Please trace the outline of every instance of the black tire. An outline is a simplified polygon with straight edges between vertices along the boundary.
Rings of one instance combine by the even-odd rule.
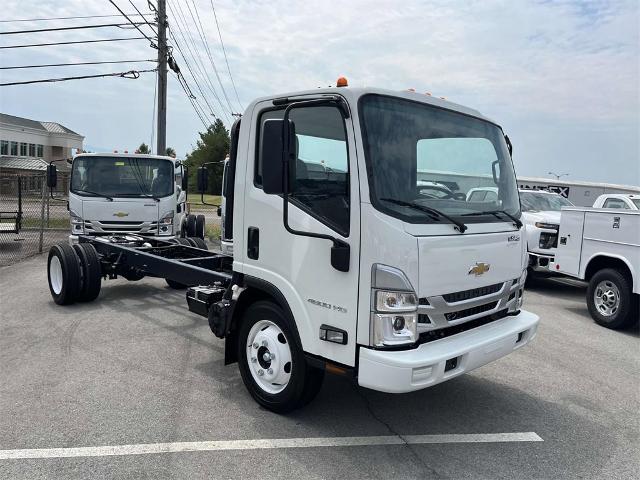
[[[269,301],[259,301],[248,307],[243,316],[238,335],[238,360],[240,372],[244,383],[252,397],[262,406],[276,413],[286,413],[308,404],[318,393],[322,385],[324,377],[324,370],[312,367],[307,364],[303,351],[299,346],[289,320],[281,308],[277,305]],[[284,335],[284,343],[288,343],[291,355],[290,376],[285,389],[277,393],[269,393],[257,383],[252,374],[247,356],[247,347],[251,330],[256,323],[263,320],[268,320],[277,326]]]
[[[606,268],[595,273],[590,280],[588,285],[586,298],[588,309],[595,322],[604,327],[612,329],[621,329],[631,325],[638,321],[638,301],[634,297],[631,284],[625,275],[619,271],[611,268]],[[604,282],[607,282],[615,286],[619,293],[619,300],[617,310],[609,315],[604,315],[596,304],[595,298],[598,286]]]
[[[191,239],[195,245],[193,245],[197,248],[205,250],[208,250],[208,247],[204,239],[197,237],[195,237]]]
[[[82,302],[89,302],[95,300],[99,295],[101,287],[102,276],[100,260],[96,250],[93,245],[86,243],[73,245],[73,247],[80,261],[82,276],[81,287],[77,297],[77,301]]]
[[[67,244],[59,244],[51,247],[48,257],[47,268],[47,274],[50,292],[56,304],[61,305],[68,305],[74,303],[79,293],[81,286],[81,280],[80,261],[73,248]],[[55,279],[52,282],[52,273]]]
[[[138,271],[132,269],[127,272],[123,273],[122,275],[126,280],[131,281],[138,281],[144,278],[146,276]]]
[[[206,238],[205,237],[205,216],[200,214],[196,216],[196,220],[195,233],[194,237],[202,239]]]
[[[186,237],[195,237],[196,235],[196,216],[192,214],[187,215],[186,226]]]
[[[198,248],[198,245],[195,240],[198,237],[187,237],[186,240],[188,241],[189,245],[189,246],[193,247]]]
[[[174,289],[178,289],[178,290],[187,288],[187,285],[168,279],[165,279],[166,282],[168,286]],[[189,240],[188,238],[176,238],[175,240],[177,244],[185,246],[193,246],[193,245]]]

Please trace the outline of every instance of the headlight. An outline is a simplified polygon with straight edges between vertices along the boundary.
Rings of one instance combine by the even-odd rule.
[[[375,347],[385,347],[407,345],[414,343],[417,339],[417,314],[418,300],[414,290],[404,273],[395,268],[377,264],[373,266],[372,279],[372,305],[370,335],[370,344]]]
[[[70,219],[71,229],[73,234],[79,234],[84,233],[84,221],[77,213],[70,209]]]
[[[541,222],[536,222],[535,225],[537,228],[546,229],[559,230],[559,226],[560,225],[556,224]]]
[[[417,301],[415,293],[411,292],[376,291],[376,311],[383,312],[408,312],[415,311],[417,307]]]
[[[160,217],[159,225],[158,226],[160,235],[169,235],[173,234],[174,211],[172,210],[167,212]]]

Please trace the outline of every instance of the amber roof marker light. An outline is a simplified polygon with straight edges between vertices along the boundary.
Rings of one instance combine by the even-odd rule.
[[[347,87],[348,85],[348,81],[346,77],[342,76],[338,78],[336,84],[337,87]]]

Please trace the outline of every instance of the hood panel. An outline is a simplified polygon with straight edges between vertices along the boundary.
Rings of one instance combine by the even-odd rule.
[[[101,222],[130,222],[157,221],[159,213],[158,208],[158,203],[152,199],[136,200],[114,198],[114,200],[110,201],[101,199],[97,200],[84,200],[82,203],[82,215],[84,219],[90,221],[97,220]]]
[[[522,219],[523,223],[533,225],[537,222],[556,224],[560,225],[561,211],[540,211],[536,212],[522,212]]]
[[[511,232],[469,235],[463,235],[440,237],[418,237],[419,281],[418,293],[419,297],[438,295],[472,289],[518,278],[522,275],[523,263],[522,243],[524,232]],[[489,270],[480,275],[469,274],[470,269],[478,262],[489,264]]]

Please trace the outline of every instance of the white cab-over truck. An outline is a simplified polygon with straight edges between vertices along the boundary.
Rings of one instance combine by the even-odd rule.
[[[593,319],[602,326],[615,329],[627,327],[639,321],[640,283],[640,212],[636,210],[600,209],[591,208],[565,207],[561,212],[559,243],[556,259],[556,271],[589,282],[586,298],[588,309]]]
[[[204,237],[205,219],[203,215],[188,215],[187,208],[186,175],[182,162],[171,157],[142,154],[112,153],[79,154],[73,158],[68,202],[71,222],[70,244],[78,243],[78,235],[104,236],[127,233],[166,240],[178,237]]]
[[[124,267],[191,287],[186,291],[190,310],[207,316],[213,333],[225,340],[225,363],[238,362],[243,381],[253,397],[266,408],[282,413],[304,405],[318,393],[325,372],[352,375],[361,386],[394,394],[418,390],[451,379],[520,349],[535,337],[539,317],[521,309],[526,271],[526,248],[510,145],[500,126],[474,110],[425,95],[368,88],[343,88],[320,89],[256,99],[231,129],[231,147],[225,173],[224,228],[234,254],[219,254],[181,244],[132,235],[92,237],[80,235],[76,252],[65,245],[52,247],[49,257],[49,280],[52,297],[61,304],[97,298],[101,275],[115,276]],[[498,190],[492,201],[467,201],[467,190],[489,183]],[[465,188],[447,179],[442,168],[465,175]]]

